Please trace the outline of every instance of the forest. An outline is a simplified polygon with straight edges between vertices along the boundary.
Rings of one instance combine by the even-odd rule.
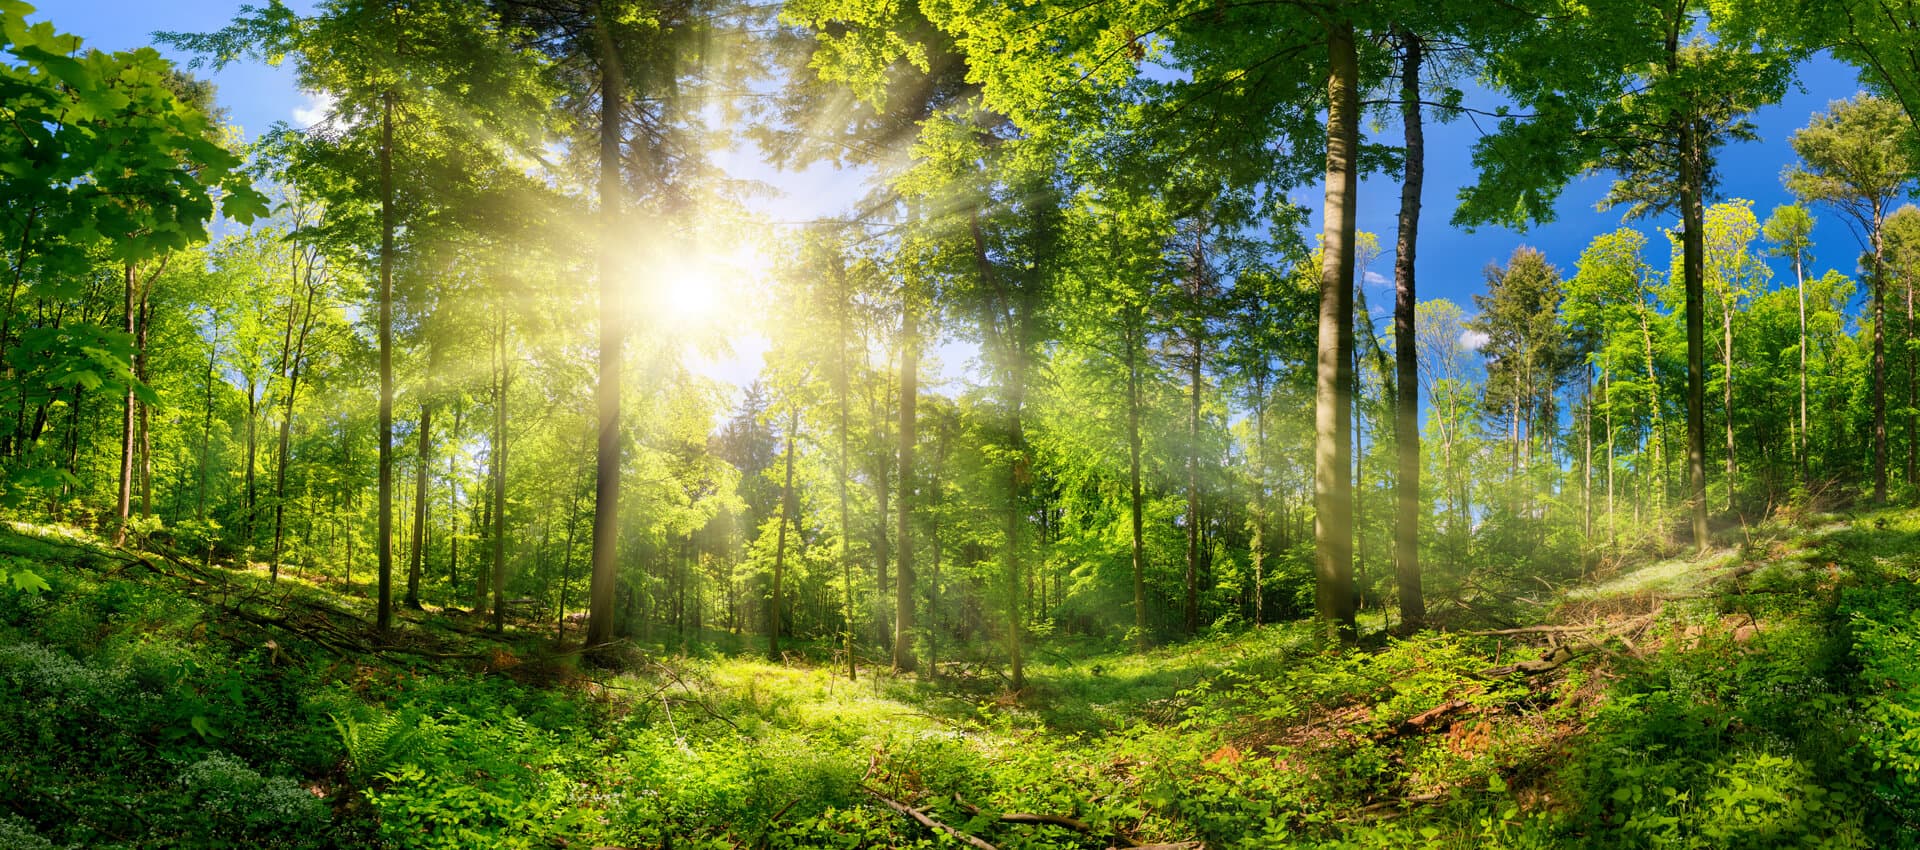
[[[1212,0],[277,0],[182,4],[218,26],[147,31],[135,49],[96,49],[81,10],[0,0],[0,834],[1,848],[1530,848],[1908,847],[1920,844],[1920,324],[1920,9],[1899,0]],[[242,127],[231,80],[291,80],[296,120]],[[1758,123],[1790,102],[1818,104],[1772,136]]]

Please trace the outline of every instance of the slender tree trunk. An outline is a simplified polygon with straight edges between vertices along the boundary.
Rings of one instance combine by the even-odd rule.
[[[556,605],[556,641],[564,641],[566,628],[568,595],[572,561],[575,553],[575,544],[578,525],[580,494],[576,491],[569,501],[568,510],[567,532]],[[731,603],[729,609],[731,618]]]
[[[306,296],[300,312],[299,329],[290,349],[283,344],[283,371],[288,382],[277,447],[274,513],[274,539],[270,564],[270,577],[277,582],[284,536],[284,513],[286,474],[290,459],[290,438],[304,349],[312,325],[313,303],[317,290],[310,278],[312,272],[309,266]],[[293,317],[289,314],[289,333],[293,332]]]
[[[139,475],[141,495],[141,517],[150,519],[152,515],[152,474],[150,412],[148,404],[135,401],[138,412],[139,450]],[[150,318],[150,295],[153,281],[159,272],[154,272],[142,286],[138,302],[138,328],[135,338],[134,371],[136,379],[144,384],[148,382],[148,338]]]
[[[840,526],[837,555],[843,571],[845,627],[843,638],[849,681],[857,680],[857,658],[855,651],[857,624],[854,569],[850,555],[851,524],[849,495],[850,467],[850,367],[848,351],[852,305],[844,269],[839,267],[836,257],[835,278],[836,290],[836,362],[835,387],[837,406],[836,436],[839,444],[837,486],[838,514]]]
[[[381,191],[381,240],[378,321],[379,370],[378,433],[377,599],[377,630],[386,631],[391,627],[392,607],[392,512],[393,508],[392,453],[392,404],[394,395],[392,345],[392,274],[395,234],[397,225],[392,178],[394,94],[389,91],[383,95],[381,141],[379,152]]]
[[[1328,135],[1324,220],[1325,240],[1320,288],[1316,391],[1315,506],[1316,569],[1316,610],[1326,637],[1337,642],[1351,640],[1356,632],[1353,568],[1353,493],[1349,459],[1352,437],[1349,420],[1351,404],[1353,332],[1352,328],[1355,207],[1358,163],[1358,64],[1352,24],[1342,21],[1329,24]]]
[[[455,600],[458,586],[457,570],[459,561],[459,486],[456,476],[455,458],[450,453],[447,460],[448,504],[449,530],[448,534],[449,556],[447,565],[448,577],[449,605]],[[464,405],[456,398],[454,406],[454,423],[447,435],[449,440],[458,440],[464,412]]]
[[[902,349],[900,370],[898,444],[898,509],[897,532],[898,560],[895,589],[895,626],[893,648],[893,667],[896,672],[911,672],[916,666],[912,644],[915,625],[915,603],[916,581],[913,559],[913,539],[911,531],[914,478],[914,455],[916,428],[918,332],[911,289],[902,292],[903,306]]]
[[[208,482],[210,466],[210,438],[214,407],[214,386],[219,344],[219,326],[217,314],[209,312],[209,321],[212,338],[205,377],[205,396],[198,475],[195,519],[205,521]]]
[[[419,591],[426,546],[426,539],[430,500],[428,491],[432,438],[431,433],[433,404],[424,400],[421,404],[417,438],[417,454],[414,523],[405,602],[408,607],[418,610],[422,608]]]
[[[1604,420],[1606,432],[1605,449],[1607,468],[1605,482],[1606,494],[1607,530],[1610,549],[1614,544],[1616,537],[1615,506],[1615,430],[1613,420],[1613,408],[1611,396],[1610,371],[1603,368],[1601,372],[1602,392],[1603,402],[1605,406]]]
[[[1920,482],[1920,364],[1916,364],[1915,338],[1914,283],[1910,275],[1906,282],[1906,356],[1908,397],[1907,402],[1907,435],[1906,482],[1910,487]]]
[[[1694,545],[1703,552],[1709,545],[1705,463],[1704,390],[1705,381],[1704,346],[1704,214],[1702,187],[1705,179],[1703,146],[1697,120],[1688,115],[1680,124],[1680,188],[1683,225],[1683,267],[1688,374],[1687,401],[1687,418],[1689,501]]]
[[[1008,470],[1008,503],[1005,516],[1005,576],[1008,611],[1007,634],[1011,685],[1014,691],[1024,690],[1025,685],[1022,646],[1023,627],[1021,589],[1021,561],[1019,555],[1019,533],[1021,525],[1023,480],[1028,473],[1021,411],[1025,388],[1025,365],[1024,328],[1014,330],[1015,337],[1012,343],[1013,363],[1011,371],[1010,392],[1012,415],[1010,442],[1013,457]]]
[[[1200,550],[1199,520],[1200,506],[1199,473],[1199,438],[1203,341],[1198,326],[1204,320],[1197,315],[1192,318],[1196,326],[1191,332],[1188,365],[1189,395],[1187,455],[1186,532],[1186,558],[1184,582],[1183,624],[1186,634],[1196,634],[1199,628],[1198,577]],[[1195,262],[1193,292],[1194,302],[1191,309],[1199,313],[1203,270]],[[1196,240],[1202,237],[1196,232]]]
[[[1732,284],[1728,281],[1723,307],[1723,411],[1725,451],[1725,467],[1727,494],[1726,507],[1730,514],[1734,509],[1737,472],[1733,396],[1734,375],[1732,358],[1733,350],[1733,332],[1732,321],[1736,306]]]
[[[1403,628],[1410,632],[1423,626],[1426,617],[1418,550],[1420,507],[1420,485],[1419,380],[1417,367],[1415,258],[1424,174],[1424,138],[1420,102],[1423,43],[1419,35],[1403,30],[1399,33],[1403,48],[1401,92],[1405,150],[1405,161],[1395,262],[1395,357],[1396,361],[1395,436],[1398,465],[1396,479],[1395,564]]]
[[[1803,264],[1803,253],[1796,249],[1793,256],[1798,300],[1799,324],[1798,346],[1800,366],[1799,375],[1799,421],[1800,429],[1797,455],[1802,483],[1806,482],[1808,471],[1808,454],[1810,443],[1808,412],[1808,364],[1807,339],[1806,299]]]
[[[256,476],[258,440],[257,435],[259,396],[263,391],[249,375],[246,379],[247,407],[244,488],[244,508],[240,541],[242,569],[248,569],[251,565],[251,548],[254,542],[253,525],[256,514]]]
[[[1127,433],[1129,460],[1130,547],[1132,563],[1135,618],[1135,649],[1144,650],[1148,644],[1149,634],[1145,585],[1146,557],[1144,546],[1143,521],[1141,408],[1140,400],[1142,328],[1131,323],[1126,332],[1125,348],[1127,361]]]
[[[601,102],[600,107],[598,192],[601,218],[598,251],[599,301],[599,343],[596,397],[598,412],[597,426],[595,511],[592,537],[589,617],[585,645],[597,648],[612,638],[617,575],[618,513],[621,465],[621,364],[625,327],[624,304],[619,277],[618,245],[623,236],[619,229],[623,202],[621,180],[622,119],[620,105],[626,93],[626,83],[611,29],[616,12],[612,0],[599,0],[594,28],[599,56]]]
[[[784,462],[785,467],[781,501],[780,525],[776,537],[776,549],[768,614],[769,659],[778,663],[782,658],[780,649],[781,611],[787,535],[793,512],[793,483],[795,444],[798,430],[799,412],[797,401],[789,400],[790,413]]]
[[[499,382],[495,402],[495,423],[491,456],[493,462],[492,481],[494,509],[492,539],[492,611],[493,627],[496,632],[504,632],[504,622],[506,566],[504,552],[508,434],[507,429],[511,366],[506,307],[503,299],[497,324],[498,347],[500,362]]]
[[[1266,528],[1268,521],[1268,468],[1266,446],[1265,412],[1267,388],[1266,383],[1266,370],[1264,364],[1255,368],[1253,390],[1253,416],[1255,428],[1255,487],[1251,547],[1251,558],[1253,574],[1253,609],[1255,626],[1264,625],[1264,572],[1266,548]]]
[[[114,539],[115,547],[124,546],[127,538],[131,504],[131,495],[134,469],[135,411],[136,399],[133,388],[129,386],[123,396],[123,422],[117,508],[117,521]],[[124,291],[125,331],[130,335],[135,332],[137,323],[136,302],[137,280],[135,266],[131,261],[124,266]]]

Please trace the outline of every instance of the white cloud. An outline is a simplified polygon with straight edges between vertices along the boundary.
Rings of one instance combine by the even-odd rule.
[[[1375,287],[1381,287],[1388,284],[1389,280],[1380,273],[1369,270],[1363,274],[1363,281],[1365,285]]]
[[[337,104],[337,98],[330,93],[302,91],[306,103],[291,110],[294,125],[301,129],[309,128],[331,118]]]
[[[1488,334],[1475,330],[1467,330],[1462,332],[1459,338],[1459,342],[1464,349],[1478,351],[1490,341]]]

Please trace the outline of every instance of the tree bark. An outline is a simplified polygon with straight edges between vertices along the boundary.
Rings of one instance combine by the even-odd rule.
[[[1186,557],[1184,581],[1183,626],[1188,636],[1197,633],[1199,626],[1198,586],[1200,493],[1199,489],[1200,419],[1203,339],[1200,327],[1205,319],[1200,315],[1204,273],[1203,260],[1197,240],[1204,236],[1196,227],[1195,267],[1192,271],[1192,327],[1190,331],[1188,361],[1189,395],[1187,455],[1186,530]]]
[[[422,609],[419,591],[426,546],[426,537],[430,500],[428,490],[431,456],[431,435],[433,404],[424,400],[420,407],[420,417],[417,430],[417,457],[414,520],[405,605],[416,610]]]
[[[601,217],[598,252],[599,300],[599,343],[596,397],[598,412],[597,426],[595,512],[592,539],[589,616],[585,645],[596,648],[612,639],[617,572],[616,551],[619,535],[619,503],[621,464],[621,365],[625,325],[624,304],[617,258],[622,191],[620,170],[622,133],[620,102],[625,95],[626,83],[612,32],[614,11],[611,0],[599,0],[594,27],[599,57],[601,101],[600,105],[598,193]]]
[[[775,662],[781,661],[780,643],[781,615],[787,533],[793,512],[793,484],[795,443],[799,426],[799,410],[797,402],[789,399],[790,413],[784,463],[785,467],[781,503],[780,524],[776,537],[776,549],[768,614],[769,659]]]
[[[1401,90],[1405,159],[1395,263],[1395,357],[1396,361],[1395,436],[1397,456],[1395,538],[1395,565],[1403,627],[1410,631],[1421,628],[1426,618],[1418,551],[1420,508],[1420,485],[1419,380],[1417,367],[1415,258],[1424,174],[1424,139],[1420,101],[1423,42],[1419,35],[1403,30],[1399,33],[1403,49]]]
[[[205,379],[205,392],[196,502],[196,520],[205,521],[208,482],[210,469],[210,439],[214,405],[214,386],[219,344],[219,329],[218,314],[209,311],[209,320],[211,340]]]
[[[1734,383],[1733,360],[1733,318],[1736,305],[1732,282],[1727,281],[1723,309],[1723,411],[1727,499],[1726,504],[1728,512],[1734,511],[1737,470],[1734,424],[1733,387]]]
[[[1886,503],[1888,491],[1885,386],[1885,302],[1886,292],[1882,237],[1880,231],[1880,213],[1876,205],[1870,230],[1872,265],[1870,272],[1873,319],[1872,383],[1873,409],[1874,502],[1882,504]]]
[[[845,623],[844,642],[849,680],[857,680],[857,658],[855,654],[857,623],[854,570],[850,555],[851,528],[848,485],[850,480],[850,367],[848,351],[852,305],[844,268],[839,265],[840,259],[835,257],[836,296],[835,307],[837,328],[835,389],[838,408],[836,434],[839,445],[837,485],[838,514],[840,529],[837,555],[843,571]]]
[[[1704,390],[1704,208],[1703,204],[1704,152],[1697,120],[1689,114],[1680,123],[1678,138],[1680,149],[1680,195],[1683,224],[1683,268],[1688,375],[1687,398],[1687,423],[1689,491],[1688,497],[1694,545],[1703,552],[1709,544],[1705,462]]]
[[[914,456],[916,429],[918,333],[911,290],[903,292],[903,323],[899,397],[897,542],[898,554],[895,589],[895,622],[893,649],[893,667],[896,672],[912,672],[916,666],[912,644],[915,621],[915,601],[916,579],[913,560],[913,540],[911,530],[911,515],[913,506]]]
[[[377,629],[384,632],[390,628],[392,613],[392,413],[393,391],[392,354],[392,309],[393,291],[392,274],[396,220],[392,175],[394,94],[389,91],[383,95],[382,127],[379,160],[381,191],[381,238],[378,316],[379,377],[378,424],[377,591]]]
[[[491,450],[493,501],[494,506],[492,540],[492,613],[493,627],[496,632],[504,632],[505,583],[506,571],[504,552],[506,489],[508,442],[507,428],[511,367],[506,300],[502,299],[497,325],[497,332],[500,367],[498,389],[495,400],[493,445]]]
[[[1799,327],[1798,345],[1800,366],[1799,379],[1799,420],[1800,429],[1797,455],[1802,483],[1806,482],[1808,471],[1808,454],[1810,443],[1810,436],[1808,432],[1808,372],[1806,298],[1803,265],[1803,253],[1797,246],[1794,251],[1793,261],[1798,299]]]
[[[130,384],[123,395],[122,437],[117,506],[117,521],[114,539],[115,547],[125,546],[130,515],[134,460],[135,414],[136,397]],[[135,263],[127,262],[124,268],[124,315],[125,331],[131,335],[136,331],[136,295],[137,281]]]
[[[284,508],[287,467],[289,463],[291,430],[300,375],[300,363],[304,356],[304,346],[312,327],[313,303],[317,289],[312,280],[312,269],[310,264],[306,271],[304,303],[300,311],[299,329],[289,348],[287,339],[283,338],[283,359],[282,372],[288,380],[284,410],[277,444],[274,514],[274,539],[270,564],[270,577],[277,582],[284,536]],[[293,335],[294,319],[289,313],[288,333]],[[293,306],[289,298],[289,310]]]
[[[1353,335],[1352,326],[1355,207],[1358,145],[1358,68],[1352,23],[1338,20],[1327,27],[1330,68],[1327,86],[1329,96],[1327,166],[1324,215],[1325,238],[1320,286],[1316,378],[1315,516],[1316,558],[1316,611],[1327,640],[1345,642],[1356,635],[1352,539],[1353,500],[1350,461],[1352,435],[1350,429]]]
[[[1127,434],[1129,459],[1130,529],[1130,546],[1132,563],[1135,618],[1135,649],[1144,650],[1148,643],[1148,623],[1145,582],[1146,557],[1144,547],[1143,522],[1141,408],[1140,397],[1142,329],[1136,322],[1127,328],[1125,346],[1127,361]]]

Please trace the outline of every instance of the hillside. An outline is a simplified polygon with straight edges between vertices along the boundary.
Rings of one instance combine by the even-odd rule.
[[[1911,847],[1920,810],[1920,646],[1920,512],[1883,512],[1760,531],[1739,551],[1636,565],[1562,592],[1533,625],[1390,640],[1377,634],[1347,653],[1317,652],[1303,622],[1224,634],[1131,655],[1060,642],[1039,646],[1026,690],[1011,694],[993,663],[953,662],[936,677],[893,677],[870,665],[851,683],[831,657],[796,653],[783,664],[713,649],[719,634],[692,641],[693,653],[627,644],[611,669],[582,664],[575,644],[515,627],[498,636],[458,615],[410,612],[389,638],[374,634],[367,601],[295,579],[206,567],[158,553],[130,554],[48,528],[17,527],[0,538],[11,586],[0,594],[1,847],[1002,847]]]

